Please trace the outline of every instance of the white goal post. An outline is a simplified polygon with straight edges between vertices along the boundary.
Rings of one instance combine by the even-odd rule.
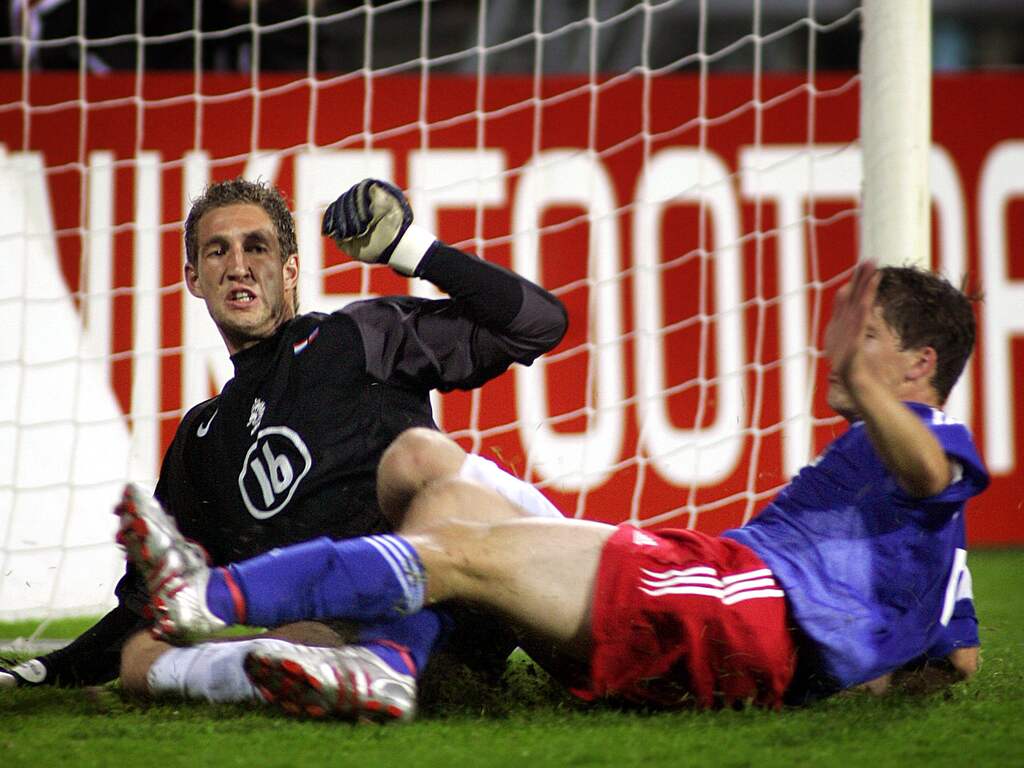
[[[861,57],[862,86],[860,132],[863,151],[864,187],[861,203],[861,250],[863,258],[873,258],[884,264],[930,266],[931,210],[928,176],[931,142],[931,0],[864,0]]]
[[[380,270],[347,263],[319,237],[319,216],[334,197],[364,175],[384,176],[407,189],[419,222],[443,238],[539,281],[566,302],[572,327],[564,343],[539,363],[507,374],[479,391],[448,395],[438,401],[439,422],[462,443],[541,486],[569,516],[718,531],[745,522],[825,443],[837,424],[821,403],[818,345],[831,295],[861,253],[890,263],[928,260],[928,0],[757,2],[535,2],[510,15],[507,3],[480,0],[460,25],[445,15],[446,0],[399,0],[340,10],[310,0],[307,14],[263,25],[255,9],[238,27],[145,37],[141,20],[134,35],[95,41],[81,36],[35,39],[44,16],[23,24],[8,41],[20,63],[0,76],[0,324],[0,622],[102,613],[123,568],[110,509],[127,479],[154,484],[163,452],[184,409],[217,391],[231,374],[230,362],[202,304],[183,291],[181,226],[191,198],[208,182],[241,175],[277,183],[294,205],[302,267],[302,309],[329,311],[356,297],[432,290]],[[246,39],[231,61],[254,70],[207,72],[198,48],[193,72],[160,69],[160,46],[190,41],[206,46]],[[267,40],[304,29],[311,44],[305,71],[269,71]],[[335,28],[356,31],[361,64],[333,72],[317,57]],[[861,70],[820,70],[821,51],[857,36],[863,23]],[[128,40],[138,49],[132,69],[99,71],[103,51]],[[39,64],[60,45],[78,49],[77,70],[47,70]],[[391,23],[405,31],[406,55],[375,49]]]

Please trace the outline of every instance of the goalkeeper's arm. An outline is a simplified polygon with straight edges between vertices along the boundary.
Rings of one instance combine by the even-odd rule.
[[[120,601],[118,605],[84,633],[67,646],[45,655],[17,664],[0,667],[0,688],[23,686],[52,685],[72,687],[103,684],[117,678],[119,674],[121,647],[127,638],[150,623],[134,610],[135,604],[128,582],[134,581],[133,574],[124,577],[118,587]]]
[[[388,182],[366,178],[345,192],[327,209],[323,218],[322,232],[351,257],[365,263],[387,264],[400,274],[422,278],[432,283],[458,301],[467,318],[499,335],[507,344],[507,350],[517,362],[528,363],[557,344],[565,333],[567,322],[565,308],[556,297],[538,285],[512,272],[444,244],[426,229],[413,224],[413,213],[402,191]]]

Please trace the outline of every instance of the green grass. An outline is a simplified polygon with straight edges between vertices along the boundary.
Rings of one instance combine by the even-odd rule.
[[[862,695],[844,695],[805,709],[773,712],[755,711],[644,713],[578,705],[554,689],[525,659],[515,660],[503,691],[475,691],[460,685],[456,706],[435,707],[413,725],[382,727],[287,720],[261,708],[194,704],[145,704],[123,698],[116,687],[80,690],[34,689],[0,693],[0,766],[121,766],[125,765],[194,766],[409,766],[414,768],[480,766],[711,766],[715,768],[810,765],[897,766],[1024,766],[1024,630],[1019,609],[1024,593],[1024,551],[989,551],[972,553],[975,592],[982,618],[983,666],[976,680],[924,698],[900,694],[878,699]]]

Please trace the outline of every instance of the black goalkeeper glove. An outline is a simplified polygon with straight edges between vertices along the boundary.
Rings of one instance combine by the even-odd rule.
[[[19,663],[10,659],[0,658],[0,689],[28,686],[34,686],[46,684],[48,675],[48,669],[40,659],[32,659]]]
[[[399,273],[411,276],[436,241],[436,236],[424,229],[412,224],[413,213],[402,191],[390,183],[375,179],[364,179],[344,193],[326,209],[322,222],[322,234],[331,237],[341,249],[360,262],[388,264]]]

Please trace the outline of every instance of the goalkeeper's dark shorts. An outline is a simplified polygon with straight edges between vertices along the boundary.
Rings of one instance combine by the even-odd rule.
[[[784,595],[767,566],[751,549],[735,541],[677,529],[648,532],[623,524],[605,544],[599,565],[592,616],[595,647],[592,654],[589,687],[573,692],[585,699],[609,697],[662,706],[728,707],[749,701],[769,707],[779,707],[795,668],[796,652],[788,624]]]

